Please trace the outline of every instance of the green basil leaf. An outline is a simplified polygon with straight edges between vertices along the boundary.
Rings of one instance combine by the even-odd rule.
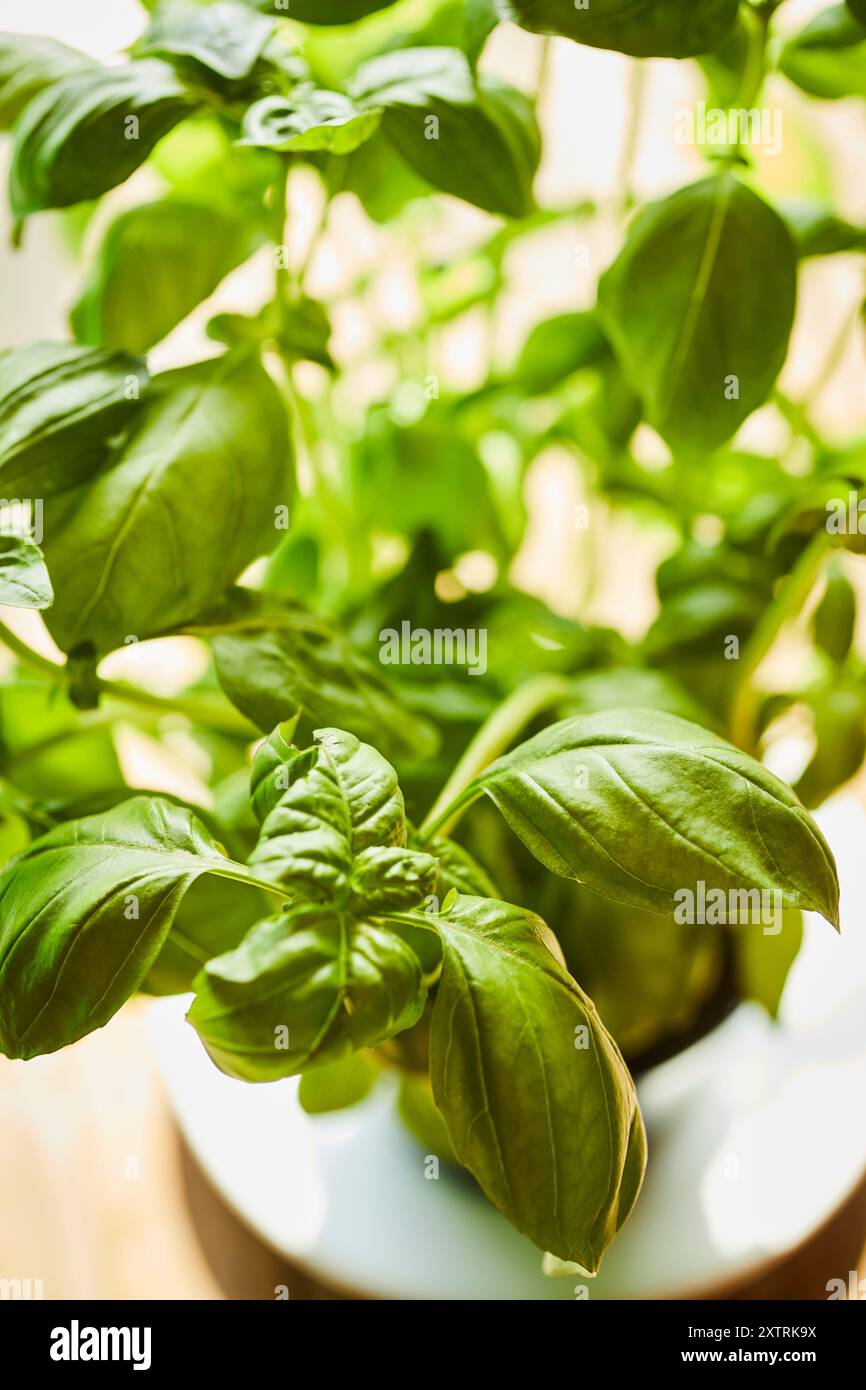
[[[399,50],[379,56],[362,65],[353,81],[351,95],[362,107],[383,108],[382,131],[413,170],[442,192],[450,193],[491,212],[520,218],[533,208],[532,186],[540,155],[540,137],[531,104],[519,91],[485,74],[476,80],[466,55],[455,49],[433,47]]]
[[[62,824],[34,843],[4,871],[0,883],[0,1050],[7,1056],[25,1058],[57,1050],[105,1024],[142,982],[159,953],[185,892],[200,875],[211,872],[238,879],[248,873],[241,865],[233,864],[190,812],[158,797],[130,799],[106,813]]]
[[[473,1173],[486,1195],[517,1228],[541,1247],[595,1274],[604,1251],[629,1214],[641,1186],[646,1154],[645,1136],[631,1077],[592,1005],[551,951],[552,936],[539,917],[508,904],[458,896],[433,922],[443,941],[443,970],[434,1005],[431,1034],[431,1073],[434,1097],[459,1160]]]
[[[632,709],[579,717],[557,723],[493,763],[473,785],[492,799],[514,831],[545,867],[616,900],[662,912],[674,912],[677,891],[697,892],[699,883],[724,891],[755,889],[779,892],[785,905],[817,910],[838,927],[838,884],[833,856],[819,830],[790,789],[756,761],[707,730],[660,711]]]
[[[363,1101],[373,1090],[382,1073],[376,1063],[362,1051],[351,1055],[340,1061],[307,1073],[301,1077],[298,1093],[298,1100],[305,1113],[312,1115],[331,1113],[348,1108]]]
[[[866,97],[866,28],[845,4],[838,4],[819,12],[804,28],[784,45],[778,59],[779,69],[793,82],[810,94],[823,99],[836,99],[849,96]]]
[[[777,1018],[785,983],[802,944],[803,934],[802,914],[797,909],[788,909],[783,913],[779,932],[765,933],[759,925],[738,927],[735,940],[736,979],[741,997],[754,1000],[761,1004],[773,1018]]]
[[[314,764],[293,774],[293,762],[287,762],[286,788],[263,820],[259,841],[249,861],[259,877],[284,883],[307,896],[327,901],[348,895],[356,856],[375,847],[405,847],[407,837],[404,804],[394,769],[376,750],[351,735],[335,729],[318,730],[314,740],[319,753]],[[253,776],[253,798],[262,804],[263,787],[258,767]],[[273,742],[264,752],[265,766],[270,769]],[[265,773],[271,788],[280,781],[271,770]]]
[[[536,33],[563,35],[594,47],[612,49],[638,57],[687,57],[708,51],[719,43],[733,23],[737,12],[737,0],[637,0],[591,0],[590,4],[578,6],[571,0],[503,0],[503,15],[522,27]]]
[[[866,227],[855,226],[837,216],[832,209],[822,204],[803,201],[785,201],[778,209],[791,230],[800,259],[850,252],[866,252]]]
[[[824,691],[812,698],[814,730],[816,745],[814,755],[796,785],[796,793],[807,807],[818,807],[835,790],[856,775],[866,757],[866,692],[860,685],[842,683]]]
[[[155,379],[149,401],[132,436],[90,484],[49,501],[46,507],[46,558],[57,596],[49,621],[53,637],[65,651],[89,642],[98,655],[120,646],[128,634],[142,639],[183,624],[216,598],[247,564],[267,548],[269,534],[274,534],[274,509],[290,500],[290,447],[286,414],[278,392],[263,368],[252,357],[231,355],[165,374]]]
[[[149,381],[145,364],[140,359],[73,346],[39,343],[0,354],[0,488],[11,497],[20,489],[27,497],[45,497],[75,486],[97,471],[107,454],[110,439],[127,427],[141,408],[141,397]]]
[[[377,845],[364,850],[356,857],[352,872],[350,902],[355,911],[375,913],[412,908],[433,893],[437,883],[438,861],[430,854],[399,847],[385,847]]]
[[[610,348],[594,312],[561,314],[537,324],[526,339],[515,369],[515,374],[532,394],[544,394],[557,388],[569,377],[584,367],[594,365],[610,354]]]
[[[841,566],[834,560],[828,568],[826,589],[813,618],[813,631],[816,644],[836,663],[843,663],[849,654],[853,643],[857,616],[857,602],[854,589]]]
[[[49,37],[4,33],[0,35],[0,131],[9,130],[26,105],[42,90],[63,77],[96,67],[94,61],[85,54]]]
[[[63,78],[33,98],[15,127],[10,182],[10,198],[14,216],[20,221],[38,210],[64,207],[97,197],[124,181],[143,163],[160,139],[200,104],[200,97],[180,81],[170,66],[157,60],[145,60],[121,66],[98,68]]]
[[[381,108],[361,108],[344,94],[318,89],[310,83],[294,88],[290,96],[268,96],[254,103],[244,115],[241,143],[286,152],[327,151],[334,154],[348,154],[356,149],[373,135],[379,126],[382,113]]]
[[[633,388],[643,399],[650,421],[673,447],[697,450],[717,447],[736,432],[740,425],[767,397],[785,360],[796,301],[796,254],[791,236],[781,217],[733,175],[725,174],[694,184],[645,209],[633,222],[624,249],[599,283],[599,314]]]
[[[436,883],[436,893],[442,901],[452,889],[465,895],[495,898],[502,896],[488,874],[458,841],[436,837],[432,840],[429,847],[438,864],[438,871]]]
[[[252,254],[261,238],[245,219],[219,207],[169,199],[140,206],[121,214],[108,228],[82,295],[70,317],[78,341],[141,354],[160,341],[197,306],[210,296],[227,274]]]
[[[0,605],[31,609],[45,609],[51,606],[53,599],[53,591],[40,547],[28,538],[14,535],[0,534]]]
[[[337,629],[296,605],[248,590],[233,589],[219,607],[199,619],[198,631],[208,636],[208,623],[213,623],[212,651],[220,684],[235,706],[265,732],[302,709],[307,723],[337,725],[380,746],[386,754],[431,754],[439,744],[435,730],[429,723],[405,709],[374,668]]]
[[[170,59],[188,59],[219,77],[232,81],[238,81],[250,77],[275,29],[275,6],[271,4],[271,18],[249,13],[249,7],[227,0],[217,0],[206,7],[192,8],[185,4],[170,3],[160,5],[152,22],[133,50],[137,56],[156,56]]]
[[[847,0],[848,6],[851,11],[857,19],[862,25],[866,26],[866,0]]]
[[[258,924],[235,951],[211,961],[195,980],[196,997],[187,1016],[216,1064],[227,1074],[249,1081],[269,1081],[337,1062],[358,1048],[372,1047],[418,1022],[426,997],[419,960],[401,938],[377,924],[345,918],[333,911],[304,905]]]

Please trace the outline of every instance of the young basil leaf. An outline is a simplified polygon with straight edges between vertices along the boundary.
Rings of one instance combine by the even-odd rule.
[[[313,84],[304,84],[293,89],[291,96],[268,96],[254,103],[244,115],[241,143],[286,152],[326,151],[338,155],[347,154],[355,150],[375,133],[381,121],[381,108],[361,108],[345,95],[316,88]]]
[[[46,508],[46,559],[58,597],[49,620],[53,637],[65,651],[89,642],[98,655],[116,648],[129,633],[141,639],[185,623],[216,598],[247,564],[259,555],[273,529],[275,508],[289,501],[291,455],[286,414],[278,392],[263,368],[252,357],[229,355],[158,376],[134,433],[93,482],[50,501]]]
[[[595,1274],[605,1249],[630,1213],[641,1184],[646,1158],[645,1136],[631,1076],[592,1006],[551,949],[552,937],[542,920],[520,908],[483,899],[459,897],[432,920],[443,941],[443,970],[433,1011],[431,1038],[431,1073],[434,1097],[459,1160],[472,1172],[487,1196],[517,1228],[541,1247]]]
[[[249,590],[233,589],[218,608],[200,618],[196,629],[207,636],[209,622],[215,627],[211,642],[218,679],[229,699],[264,732],[302,709],[307,723],[337,725],[380,746],[386,753],[431,755],[439,744],[434,726],[405,709],[374,668],[339,631],[297,605]]]
[[[866,96],[866,28],[845,4],[837,4],[819,12],[804,28],[784,45],[778,59],[779,69],[792,81],[811,95],[826,99],[836,99],[849,96]]]
[[[543,394],[555,389],[581,368],[595,364],[610,355],[610,347],[594,312],[559,314],[536,325],[526,339],[515,369],[515,375],[531,394]]]
[[[101,67],[68,76],[52,84],[31,101],[15,127],[10,182],[10,198],[14,216],[19,222],[35,211],[64,207],[97,197],[126,180],[142,164],[159,140],[202,102],[198,95],[182,83],[169,65],[157,60],[145,60],[116,67]]]
[[[141,409],[141,398],[149,381],[145,363],[140,359],[73,346],[39,343],[0,354],[0,485],[5,495],[14,496],[19,490],[27,496],[44,498],[77,485],[96,472],[105,458],[111,438],[126,428]]]
[[[345,1109],[361,1102],[371,1093],[382,1074],[381,1069],[366,1053],[357,1052],[339,1061],[305,1074],[301,1078],[298,1093],[298,1100],[305,1113],[312,1115],[326,1114]]]
[[[190,811],[160,799],[137,797],[105,813],[62,824],[37,841],[7,867],[0,882],[0,1050],[7,1056],[25,1058],[56,1050],[104,1025],[143,981],[162,947],[184,894],[200,875],[211,872],[236,878],[248,875],[242,865],[233,864]]]
[[[754,889],[778,892],[786,905],[816,910],[837,927],[839,889],[833,856],[820,831],[789,788],[760,764],[709,731],[660,711],[629,709],[565,720],[552,726],[493,763],[473,784],[492,799],[512,828],[545,867],[616,900],[662,912],[674,912],[678,891],[696,892],[698,883],[726,892]]]
[[[272,4],[270,20],[264,15],[251,14],[248,7],[230,0],[218,0],[204,8],[190,8],[184,4],[162,4],[147,30],[134,47],[135,56],[155,56],[172,60],[191,60],[211,74],[232,81],[239,81],[251,75],[274,31],[276,15]]]
[[[0,38],[0,132],[9,130],[26,105],[42,90],[63,77],[96,67],[95,62],[85,54],[49,37],[8,33],[1,33]]]
[[[796,253],[790,233],[778,214],[729,172],[690,186],[645,209],[633,222],[623,251],[599,282],[599,315],[634,390],[643,398],[649,420],[674,448],[699,450],[716,447],[732,436],[750,413],[766,399],[785,360],[796,301]]]
[[[857,603],[854,589],[838,562],[832,562],[828,569],[826,590],[813,617],[813,631],[816,644],[836,663],[843,663],[849,654],[854,638],[857,613]]]
[[[866,227],[855,226],[840,218],[828,206],[804,201],[786,201],[779,206],[779,210],[791,230],[800,259],[850,252],[866,252]]]
[[[235,951],[210,961],[195,980],[196,997],[187,1016],[216,1064],[227,1074],[249,1081],[269,1081],[337,1062],[358,1048],[374,1046],[417,1022],[426,999],[418,958],[398,936],[375,923],[346,918],[333,911],[303,905],[258,924]]]
[[[716,47],[733,23],[737,10],[737,0],[646,0],[636,4],[634,0],[591,0],[591,4],[576,6],[573,0],[503,0],[502,9],[504,17],[535,33],[563,35],[594,47],[612,49],[638,57],[689,57]]]
[[[165,199],[123,212],[108,228],[84,290],[70,317],[78,341],[141,354],[157,343],[215,290],[224,277],[253,253],[261,238],[247,220],[223,208],[174,199]]]
[[[736,978],[740,997],[761,1003],[773,1019],[778,1016],[783,991],[792,966],[799,953],[803,938],[803,924],[801,911],[787,908],[783,913],[779,931],[765,932],[760,925],[739,925],[735,939]]]
[[[0,605],[31,609],[45,609],[51,606],[53,599],[53,590],[40,548],[30,538],[0,533]]]
[[[317,760],[298,776],[293,776],[293,762],[286,764],[286,788],[263,820],[259,841],[249,861],[259,876],[284,883],[308,897],[328,900],[347,895],[356,855],[375,847],[405,847],[407,835],[403,799],[394,769],[376,750],[351,735],[333,728],[316,732]],[[253,796],[260,806],[264,788],[256,768],[253,778]],[[264,754],[265,767],[269,766],[274,743]],[[270,786],[279,785],[279,778],[269,771]],[[424,895],[419,890],[416,901]]]
[[[476,80],[465,54],[455,49],[433,47],[399,50],[381,55],[362,65],[352,82],[351,95],[364,108],[384,108],[382,131],[409,165],[433,186],[491,212],[520,218],[533,207],[532,186],[540,155],[539,135],[531,104],[520,92],[485,74]]]
[[[501,896],[496,885],[488,874],[458,841],[436,837],[432,840],[429,847],[437,862],[438,868],[436,883],[436,892],[441,901],[453,890],[471,896],[497,898]]]
[[[366,849],[356,856],[350,882],[351,893],[350,904],[356,911],[373,913],[412,908],[432,894],[436,886],[439,866],[436,859],[430,854],[399,847],[385,847],[377,845]]]

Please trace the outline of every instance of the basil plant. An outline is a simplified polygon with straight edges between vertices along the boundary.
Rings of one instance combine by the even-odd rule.
[[[107,64],[46,37],[0,34],[0,127],[9,134],[9,200],[16,244],[27,247],[33,219],[52,216],[82,267],[66,335],[0,353],[0,492],[0,605],[19,611],[0,630],[0,1051],[22,1060],[57,1050],[104,1026],[134,994],[192,996],[187,1020],[220,1070],[250,1083],[300,1076],[299,1102],[313,1115],[355,1104],[389,1078],[401,1116],[429,1153],[467,1168],[490,1201],[544,1252],[593,1274],[638,1199],[648,1152],[632,1074],[705,1033],[742,999],[776,1012],[808,910],[840,922],[835,860],[810,812],[859,770],[866,751],[866,669],[855,642],[864,439],[823,435],[812,402],[778,386],[797,314],[797,285],[816,259],[847,255],[862,275],[866,230],[827,202],[765,193],[751,147],[767,78],[778,102],[866,98],[866,13],[860,0],[830,6],[799,31],[774,0],[593,0],[164,0],[159,0],[129,51]],[[615,542],[582,548],[585,588],[549,604],[518,577],[532,527],[530,477],[553,448],[582,487],[587,511],[664,538],[652,567],[653,609],[639,636],[588,620]],[[547,206],[535,195],[542,149],[563,133],[542,128],[551,56],[575,44],[628,56],[634,111],[613,198]],[[682,63],[715,121],[703,176],[639,208],[631,181],[646,66],[655,57]],[[513,260],[562,232],[578,243],[613,225],[616,247],[582,309],[564,286],[561,312],[535,323],[515,354],[499,351],[500,311],[513,297]],[[449,333],[474,322],[487,342],[482,379],[461,390],[447,372]],[[811,747],[789,787],[764,766],[762,753],[794,724]],[[203,306],[234,271],[266,268],[266,287],[239,307],[214,314]],[[409,270],[414,308],[398,322],[379,311],[390,260]],[[537,90],[511,85],[495,55],[514,40],[538,55]],[[380,249],[324,292],[317,269],[355,237]],[[799,641],[799,673],[780,686],[765,662],[783,631]],[[739,433],[758,410],[773,419],[774,452],[750,452]],[[443,259],[441,235],[455,220],[474,233]],[[193,362],[183,350],[190,315],[209,340]],[[845,343],[835,344],[824,377],[832,380]],[[366,326],[360,353],[344,329]]]

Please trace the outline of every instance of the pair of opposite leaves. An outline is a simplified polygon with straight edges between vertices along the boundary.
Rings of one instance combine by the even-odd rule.
[[[59,826],[13,861],[0,880],[0,1044],[8,1055],[25,1057],[56,1049],[103,1024],[143,981],[169,939],[177,910],[190,884],[210,872],[281,896],[285,909],[252,929],[237,947],[209,961],[196,978],[190,1019],[221,1068],[249,1080],[268,1080],[323,1066],[412,1026],[425,1006],[428,980],[442,962],[432,1019],[432,1082],[457,1155],[513,1223],[543,1248],[592,1270],[629,1211],[640,1187],[645,1144],[631,1077],[592,1005],[565,970],[555,939],[540,918],[490,897],[472,865],[446,841],[411,848],[396,773],[375,750],[334,729],[318,733],[314,748],[297,753],[278,730],[258,753],[253,774],[253,806],[263,823],[249,866],[233,864],[187,810],[158,799],[136,798],[103,815]],[[633,905],[668,911],[683,884],[777,890],[787,902],[837,919],[838,889],[831,852],[795,797],[765,769],[711,734],[672,716],[638,710],[566,720],[546,730],[487,768],[466,796],[488,795],[544,866]],[[422,906],[433,885],[445,903],[429,915]]]

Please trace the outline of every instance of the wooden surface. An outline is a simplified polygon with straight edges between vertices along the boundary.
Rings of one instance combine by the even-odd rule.
[[[329,1298],[330,1294],[268,1251],[234,1219],[197,1169],[178,1136],[150,1052],[143,1003],[129,1004],[108,1027],[58,1054],[26,1063],[0,1061],[0,1279],[42,1279],[45,1298],[119,1299],[272,1299],[284,1288],[292,1299]],[[754,1288],[728,1290],[732,1297],[822,1298],[828,1277],[846,1277],[861,1250],[866,1222],[866,1183],[829,1228],[784,1266],[770,1272]]]

